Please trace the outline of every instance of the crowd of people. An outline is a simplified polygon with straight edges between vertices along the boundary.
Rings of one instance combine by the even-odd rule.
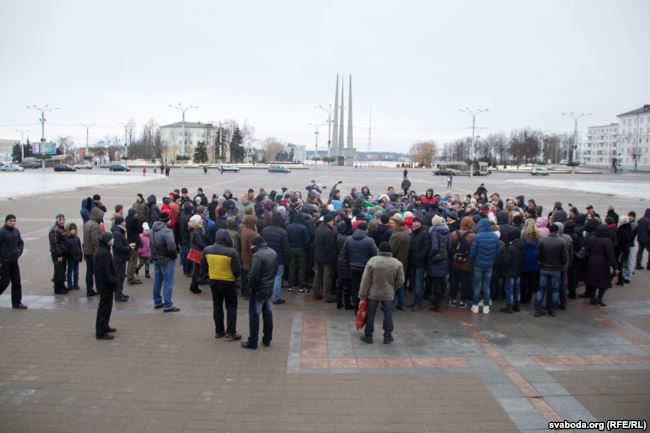
[[[368,317],[362,341],[371,344],[376,311],[381,304],[384,316],[384,344],[393,341],[393,309],[419,311],[427,298],[433,311],[442,312],[444,307],[469,308],[472,313],[489,314],[494,301],[505,301],[500,311],[511,315],[532,301],[534,316],[556,316],[558,310],[567,310],[567,299],[584,297],[594,306],[605,306],[604,293],[615,284],[629,284],[636,269],[642,269],[643,251],[650,251],[650,208],[638,221],[634,210],[621,217],[610,205],[602,217],[591,205],[581,209],[571,203],[556,202],[550,211],[522,195],[504,199],[496,192],[489,194],[484,184],[465,197],[451,193],[437,194],[430,188],[421,195],[412,190],[405,171],[399,191],[392,187],[376,195],[365,186],[342,195],[340,181],[328,190],[313,181],[304,189],[256,190],[236,198],[228,189],[209,198],[200,187],[192,196],[186,188],[174,190],[160,200],[154,195],[137,194],[131,206],[115,205],[110,215],[99,194],[83,199],[80,211],[84,226],[80,229],[59,213],[48,236],[54,270],[54,293],[60,295],[78,289],[80,263],[85,262],[85,296],[100,296],[96,327],[97,339],[111,339],[115,330],[108,325],[113,302],[129,302],[124,286],[142,284],[140,273],[148,280],[153,272],[153,307],[168,313],[179,312],[172,299],[177,267],[188,279],[188,289],[195,294],[202,293],[201,286],[209,285],[214,303],[215,337],[233,341],[242,339],[236,330],[238,296],[249,301],[250,336],[241,346],[257,349],[260,315],[263,322],[263,344],[268,347],[272,338],[272,305],[282,305],[289,294],[310,293],[316,299],[356,313],[361,299],[368,300]],[[0,229],[1,291],[12,283],[12,307],[26,310],[22,302],[18,261],[24,247],[13,215],[7,215],[4,228]]]

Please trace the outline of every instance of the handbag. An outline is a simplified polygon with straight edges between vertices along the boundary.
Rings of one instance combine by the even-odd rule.
[[[203,252],[197,249],[190,249],[187,255],[187,260],[188,260],[196,264],[200,264],[202,260],[203,256]]]
[[[367,300],[363,299],[359,303],[356,321],[356,329],[359,330],[363,328],[365,326],[367,317]]]

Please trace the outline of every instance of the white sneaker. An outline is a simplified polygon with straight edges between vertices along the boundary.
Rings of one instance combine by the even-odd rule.
[[[488,306],[484,306],[483,309],[483,314],[489,314],[490,311],[490,307]]]
[[[482,298],[479,302],[478,306],[481,307],[483,307],[484,304]]]
[[[479,312],[479,306],[477,305],[472,305],[471,310],[472,313],[478,314]]]

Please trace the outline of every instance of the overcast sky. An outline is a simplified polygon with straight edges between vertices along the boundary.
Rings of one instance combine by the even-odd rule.
[[[61,109],[47,116],[46,138],[70,134],[80,146],[85,143],[85,129],[75,125],[81,122],[98,124],[90,130],[91,142],[109,134],[124,136],[120,123],[133,117],[139,127],[152,117],[162,125],[180,120],[180,113],[167,107],[176,102],[201,106],[188,114],[187,120],[206,122],[229,118],[254,125],[256,138],[276,137],[313,148],[313,129],[308,123],[321,122],[327,117],[313,106],[333,104],[336,73],[353,75],[354,136],[357,150],[368,149],[368,111],[372,108],[372,149],[406,151],[414,141],[428,138],[443,142],[470,134],[471,118],[458,110],[465,106],[490,109],[477,120],[483,134],[525,127],[561,132],[572,131],[573,122],[559,113],[570,111],[594,113],[581,126],[615,122],[616,115],[650,102],[650,0],[520,1],[344,1],[133,1],[1,0],[0,5],[0,138],[18,138],[17,129],[30,129],[31,140],[40,138],[39,114],[24,107],[29,104],[57,106]],[[326,144],[327,128],[322,128],[319,143]]]

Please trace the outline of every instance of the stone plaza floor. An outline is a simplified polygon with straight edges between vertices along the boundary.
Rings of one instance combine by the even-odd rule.
[[[237,195],[252,188],[304,187],[312,178],[321,182],[343,180],[342,187],[368,185],[374,194],[392,184],[399,188],[401,170],[316,169],[275,176],[259,170],[242,170],[240,174],[208,175],[188,168],[184,176],[176,169],[171,177],[140,185],[120,185],[96,191],[73,191],[0,202],[0,214],[15,213],[27,248],[20,262],[26,311],[11,310],[8,288],[0,299],[0,432],[124,433],[129,432],[388,432],[548,432],[548,421],[605,421],[611,419],[647,420],[650,416],[650,270],[637,270],[632,284],[611,289],[605,296],[608,308],[592,307],[584,300],[570,300],[568,310],[555,317],[533,318],[531,304],[512,316],[498,312],[498,302],[488,316],[446,306],[442,315],[427,310],[395,312],[394,344],[381,345],[381,313],[377,319],[375,345],[360,343],[352,313],[313,300],[311,295],[283,293],[287,303],[273,308],[275,330],[271,347],[248,352],[235,343],[215,339],[209,289],[196,296],[188,291],[189,281],[177,268],[174,302],[182,311],[168,315],[152,308],[150,279],[138,286],[125,286],[131,301],[114,306],[111,325],[119,328],[113,341],[95,341],[93,328],[98,299],[84,297],[83,279],[85,266],[81,264],[81,291],[62,296],[53,296],[47,233],[59,211],[80,224],[79,205],[82,198],[98,191],[109,209],[118,203],[130,206],[137,192],[161,196],[186,185],[192,193],[201,185],[209,196],[228,187]],[[520,186],[508,181],[504,174],[483,178],[456,178],[454,189],[463,194],[473,191],[480,181],[506,198],[522,192],[550,209],[554,201],[570,201],[582,208],[591,203],[604,213],[607,204],[612,203],[621,215],[632,209],[642,214],[647,202],[631,197]],[[410,170],[409,176],[417,192],[431,186],[443,192],[446,179],[433,177],[429,171]],[[237,329],[245,338],[248,334],[246,303],[240,298]],[[648,182],[648,176],[630,175],[629,182]]]

